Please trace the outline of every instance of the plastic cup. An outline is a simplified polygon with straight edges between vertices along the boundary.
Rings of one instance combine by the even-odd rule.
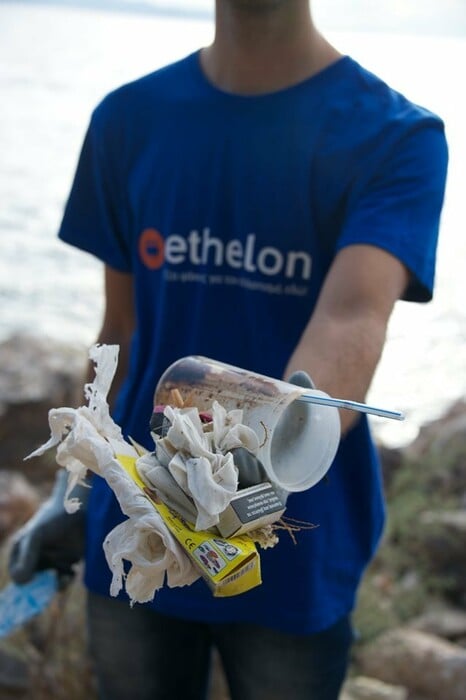
[[[173,404],[174,395],[181,396],[185,406],[195,406],[200,411],[209,411],[216,399],[226,410],[243,409],[243,422],[256,432],[260,445],[257,456],[262,462],[270,480],[286,491],[290,492],[307,490],[321,480],[331,466],[337,450],[340,438],[340,422],[337,408],[299,401],[299,396],[329,396],[321,391],[302,387],[200,356],[187,356],[173,363],[164,373],[158,383],[154,398],[154,404]]]

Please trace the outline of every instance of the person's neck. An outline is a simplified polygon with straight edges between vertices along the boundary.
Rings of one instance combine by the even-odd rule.
[[[298,83],[319,72],[340,58],[341,54],[324,39],[313,25],[308,2],[300,0],[278,3],[262,10],[243,9],[233,2],[218,0],[216,10],[216,29],[213,44],[201,50],[201,66],[210,82],[224,91],[245,95],[262,94],[279,90]]]

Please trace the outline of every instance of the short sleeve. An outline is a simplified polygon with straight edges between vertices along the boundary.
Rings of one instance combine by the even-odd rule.
[[[85,136],[73,182],[64,213],[58,235],[60,239],[84,251],[91,253],[107,264],[123,272],[129,272],[131,268],[131,258],[125,221],[127,216],[124,210],[125,198],[121,187],[117,164],[110,162],[110,152],[117,153],[122,150],[116,142],[113,149],[109,147],[109,135],[101,128],[94,112]]]
[[[411,280],[403,299],[411,301],[429,301],[432,297],[435,272],[435,264],[440,218],[444,197],[448,158],[448,150],[442,123],[427,122],[413,129],[395,142],[389,153],[364,185],[349,201],[344,225],[337,242],[337,250],[352,244],[370,244],[385,249],[404,263],[411,273]]]

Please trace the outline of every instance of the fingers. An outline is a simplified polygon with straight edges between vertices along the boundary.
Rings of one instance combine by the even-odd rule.
[[[63,591],[67,589],[69,585],[74,581],[75,575],[74,571],[70,568],[67,572],[57,571],[57,585],[59,591]]]
[[[8,565],[10,576],[15,583],[22,584],[29,582],[33,577],[38,567],[39,551],[39,544],[33,532],[29,531],[16,540],[11,551]]]
[[[233,457],[234,463],[238,470],[238,484],[239,488],[246,488],[260,483],[266,480],[267,476],[264,468],[261,462],[248,450],[242,447],[231,449]]]
[[[314,389],[316,388],[310,376],[306,372],[302,370],[297,371],[293,372],[287,381],[292,384],[302,387],[307,388]]]

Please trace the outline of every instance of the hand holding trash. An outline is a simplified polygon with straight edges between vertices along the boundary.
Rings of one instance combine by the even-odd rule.
[[[60,585],[64,585],[74,576],[73,567],[83,556],[84,550],[86,508],[90,487],[79,483],[73,488],[72,496],[79,499],[82,505],[80,509],[70,514],[65,509],[64,502],[68,479],[65,470],[59,470],[56,475],[55,484],[51,494],[35,514],[15,535],[9,559],[9,573],[14,583],[23,584],[29,582],[39,570],[53,569],[57,572]]]
[[[199,569],[174,535],[179,530],[167,528],[167,513],[162,517],[151,494],[155,494],[161,507],[170,507],[193,525],[192,533],[207,532],[241,531],[236,522],[225,525],[224,517],[231,512],[230,504],[244,502],[243,532],[252,533],[249,542],[257,541],[261,546],[274,546],[279,539],[257,529],[260,519],[266,530],[282,513],[289,492],[306,490],[318,482],[330,467],[338,446],[340,430],[337,407],[343,402],[313,388],[309,375],[299,371],[284,382],[197,356],[184,357],[169,367],[159,381],[155,394],[156,413],[151,424],[155,447],[151,455],[127,442],[110,415],[106,398],[116,369],[118,346],[93,346],[89,354],[96,366],[96,380],[84,388],[88,406],[54,409],[49,412],[50,440],[30,456],[36,456],[55,446],[57,463],[67,469],[60,474],[52,497],[18,536],[13,549],[10,568],[15,581],[27,581],[38,568],[51,566],[67,574],[81,553],[82,540],[68,539],[68,531],[75,534],[74,525],[84,521],[84,513],[78,507],[87,500],[83,484],[89,470],[102,477],[113,491],[126,518],[106,536],[103,546],[112,575],[110,594],[116,596],[124,585],[132,602],[147,602],[165,584],[172,586],[189,585],[200,576]],[[345,401],[344,407],[374,412],[370,407]],[[77,486],[81,489],[77,499],[72,492]]]
[[[41,555],[44,542],[50,544],[49,557],[56,553],[65,556],[58,543],[68,547],[66,539],[70,532],[61,530],[64,539],[53,540],[53,531],[60,533],[61,514],[67,524],[83,522],[85,515],[81,509],[87,500],[89,489],[85,490],[83,485],[89,470],[105,479],[117,498],[123,514],[127,517],[108,534],[103,545],[112,574],[111,595],[117,595],[124,583],[131,601],[147,602],[166,581],[169,586],[188,585],[200,576],[144,494],[122,467],[115,454],[137,453],[124,439],[120,429],[110,417],[107,396],[117,365],[119,346],[92,346],[89,357],[96,364],[96,378],[84,388],[88,404],[75,409],[63,407],[49,411],[50,439],[28,457],[37,456],[56,446],[56,463],[66,468],[59,472],[58,482],[51,499],[18,537],[18,544],[13,547],[11,566],[12,576],[18,581],[26,581],[43,561]],[[65,571],[69,571],[78,549],[71,541],[72,551],[68,560],[63,559]],[[129,573],[125,574],[124,561],[130,562]]]

